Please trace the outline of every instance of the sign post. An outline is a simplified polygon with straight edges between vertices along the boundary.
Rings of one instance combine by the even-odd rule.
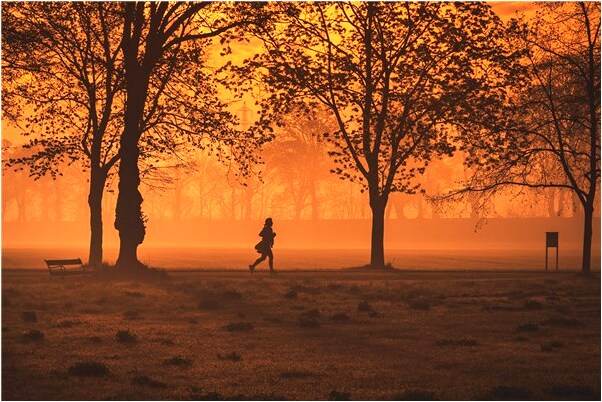
[[[547,272],[548,270],[548,248],[552,247],[556,248],[556,271],[558,271],[558,232],[546,232],[546,248],[545,252],[546,256],[545,262],[546,260],[546,264],[545,268]]]

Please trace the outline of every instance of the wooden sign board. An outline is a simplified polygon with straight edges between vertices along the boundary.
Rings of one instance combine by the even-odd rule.
[[[546,236],[545,261],[545,266],[546,272],[548,269],[548,248],[552,247],[557,249],[556,250],[556,271],[558,271],[558,232],[546,232]]]
[[[558,247],[558,232],[546,232],[546,247]]]

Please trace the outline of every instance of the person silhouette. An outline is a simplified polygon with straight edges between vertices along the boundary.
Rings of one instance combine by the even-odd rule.
[[[273,263],[273,256],[272,249],[274,242],[274,238],[276,234],[272,229],[273,222],[271,218],[268,217],[265,221],[264,226],[259,235],[262,239],[259,243],[255,245],[256,251],[262,255],[253,263],[254,264],[249,265],[249,271],[254,272],[256,266],[267,258],[269,263],[270,273],[274,274]]]

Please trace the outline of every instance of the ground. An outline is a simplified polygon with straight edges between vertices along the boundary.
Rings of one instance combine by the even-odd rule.
[[[4,269],[2,275],[2,399],[92,400],[97,399],[149,400],[182,399],[360,399],[364,400],[419,399],[469,400],[480,399],[600,399],[600,275],[583,276],[575,273],[513,272],[428,272],[296,271],[276,274],[223,271],[170,272],[168,277],[147,281],[98,276],[85,276],[49,279],[48,272]]]

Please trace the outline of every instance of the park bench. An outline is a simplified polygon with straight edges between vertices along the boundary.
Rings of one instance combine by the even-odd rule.
[[[62,276],[73,275],[88,274],[93,272],[93,270],[86,269],[87,267],[83,265],[83,264],[80,258],[76,259],[45,260],[49,270],[51,276]]]

